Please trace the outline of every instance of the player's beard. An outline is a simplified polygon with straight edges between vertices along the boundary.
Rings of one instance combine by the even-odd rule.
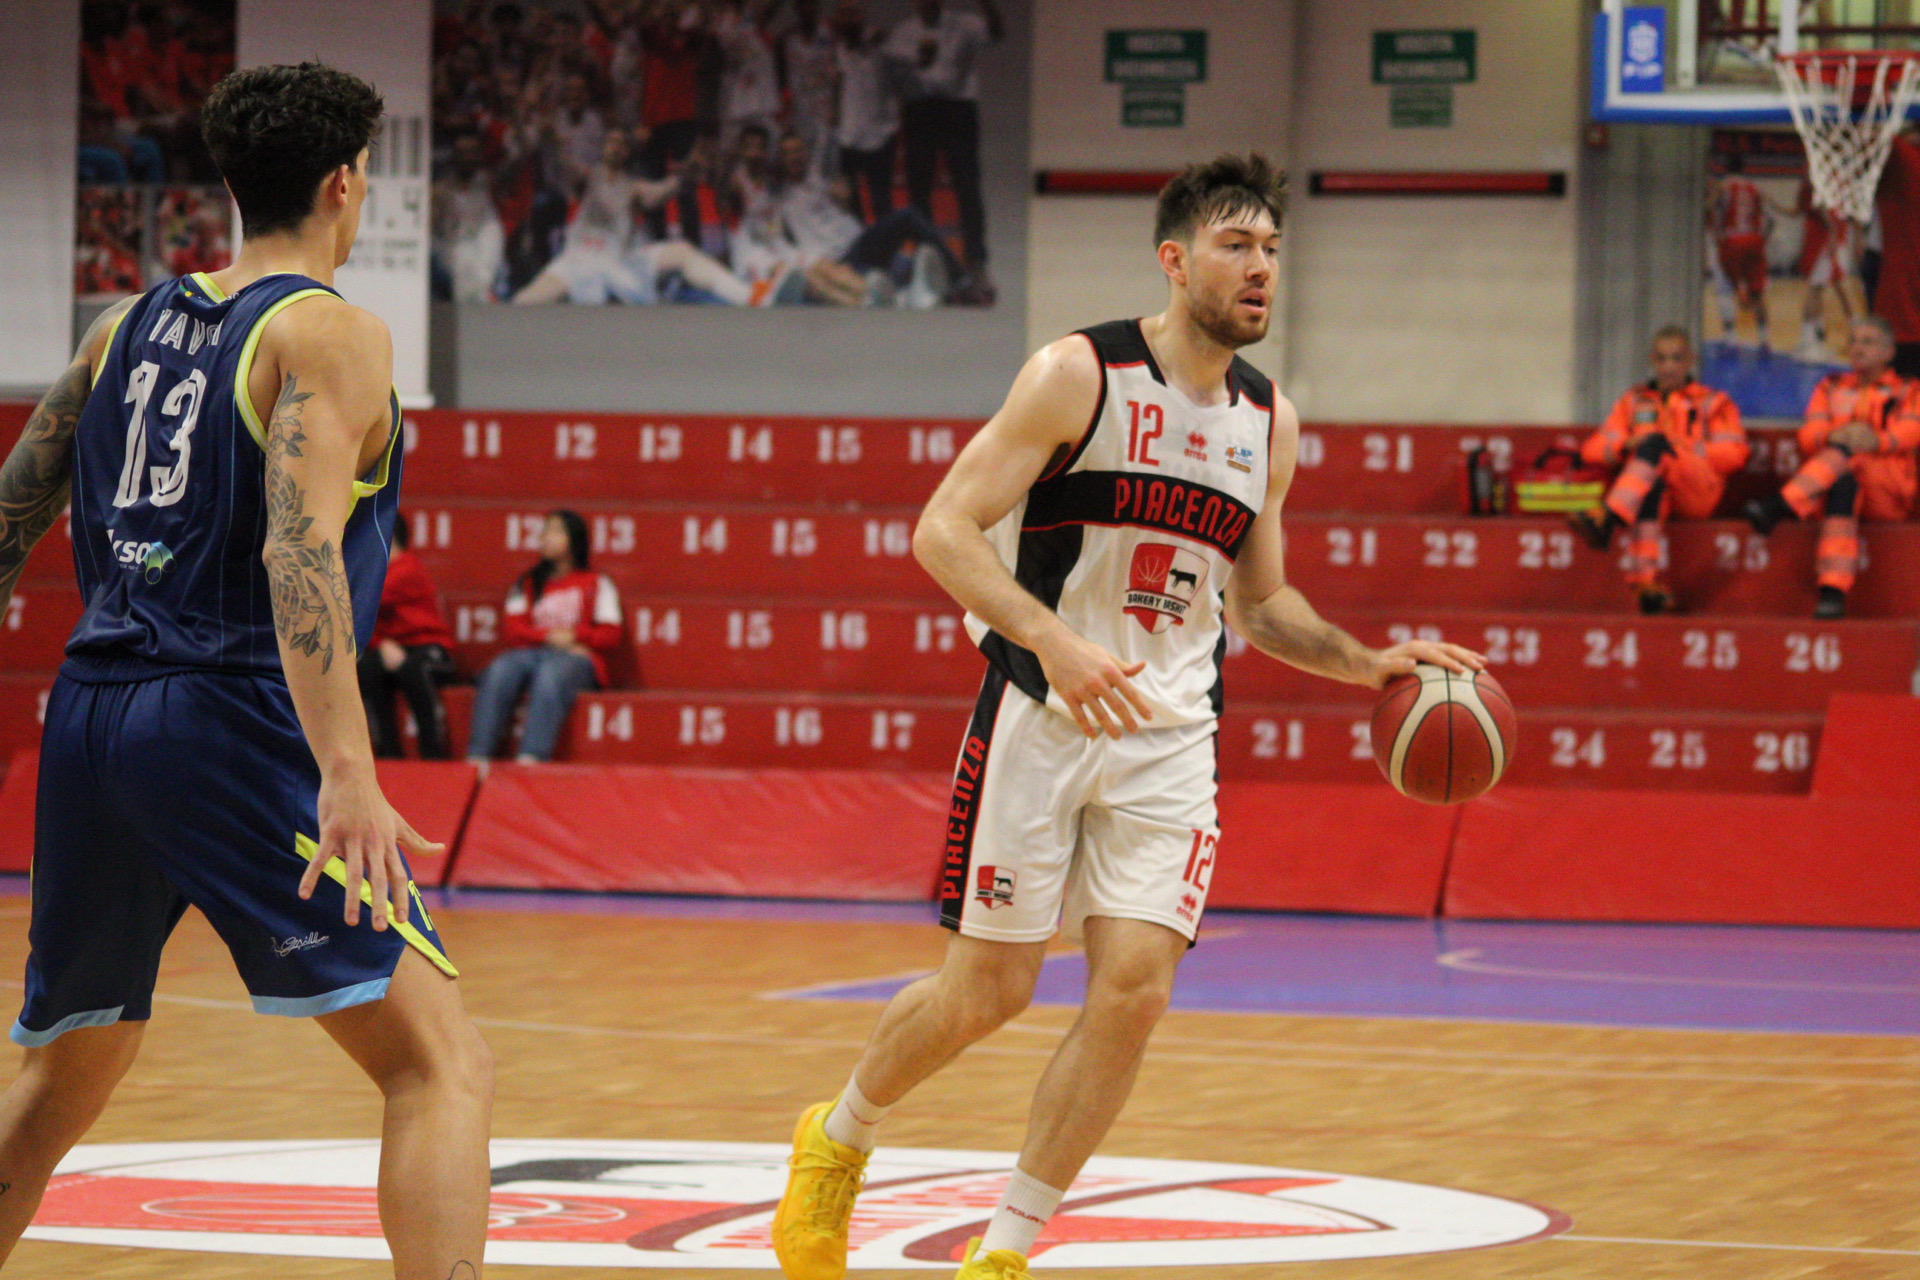
[[[1234,350],[1259,342],[1266,336],[1270,321],[1271,303],[1266,314],[1255,318],[1243,318],[1237,315],[1238,299],[1237,294],[1222,302],[1189,296],[1189,315],[1196,327],[1222,347]]]

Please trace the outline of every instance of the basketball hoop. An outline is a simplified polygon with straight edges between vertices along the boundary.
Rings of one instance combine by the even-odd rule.
[[[1797,130],[1803,139],[1815,203],[1865,225],[1873,218],[1875,189],[1895,139],[1920,88],[1920,56],[1909,52],[1859,50],[1798,52],[1777,57],[1777,74]]]

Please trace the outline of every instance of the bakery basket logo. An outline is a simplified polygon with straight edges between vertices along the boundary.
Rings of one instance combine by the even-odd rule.
[[[1414,1255],[1519,1243],[1562,1232],[1572,1224],[1564,1215],[1515,1201],[1431,1186],[1325,1172],[1199,1161],[1095,1157],[1075,1184],[1032,1252],[1047,1269],[1205,1267]],[[509,1139],[493,1142],[488,1262],[584,1268],[718,1268],[776,1272],[770,1232],[790,1149],[777,1143]],[[77,1147],[59,1166],[27,1237],[46,1241],[315,1258],[384,1260],[376,1197],[378,1143],[358,1140],[133,1144]],[[851,1219],[849,1269],[953,1271],[968,1238],[981,1233],[1013,1167],[1013,1153],[881,1147]]]
[[[1208,562],[1196,552],[1164,543],[1140,542],[1134,549],[1123,610],[1133,617],[1150,633],[1162,633],[1171,626],[1182,625],[1193,600],[1205,584],[1208,573]]]

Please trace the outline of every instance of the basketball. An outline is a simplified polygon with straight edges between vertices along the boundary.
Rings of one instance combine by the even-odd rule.
[[[1486,793],[1499,779],[1515,753],[1518,729],[1511,701],[1496,680],[1485,671],[1460,675],[1436,665],[1422,663],[1410,674],[1391,681],[1382,692],[1371,718],[1371,738],[1376,761],[1394,788],[1412,799],[1435,804],[1459,803]]]

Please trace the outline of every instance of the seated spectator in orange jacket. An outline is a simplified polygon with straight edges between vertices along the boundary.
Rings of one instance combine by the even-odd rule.
[[[503,616],[503,637],[511,647],[494,659],[478,679],[466,757],[478,763],[490,757],[508,730],[514,709],[524,692],[527,704],[516,760],[524,764],[550,760],[575,698],[586,687],[606,687],[609,660],[623,640],[623,612],[614,583],[589,569],[590,540],[586,523],[577,513],[563,509],[549,514],[539,543],[543,558],[516,581],[507,596]]]
[[[1849,344],[1850,371],[1823,378],[1811,395],[1798,443],[1806,462],[1778,493],[1748,503],[1744,514],[1758,532],[1768,535],[1782,519],[1823,517],[1816,552],[1818,598],[1813,616],[1824,619],[1841,618],[1859,568],[1860,520],[1893,521],[1908,518],[1916,493],[1916,447],[1920,445],[1920,409],[1915,402],[1920,386],[1897,375],[1891,368],[1896,346],[1892,328],[1883,318],[1867,316],[1854,324]]]
[[[1604,423],[1582,446],[1582,456],[1590,465],[1621,467],[1600,508],[1571,517],[1573,527],[1593,549],[1607,551],[1618,528],[1631,529],[1627,583],[1636,590],[1641,612],[1654,615],[1671,609],[1674,600],[1661,575],[1661,526],[1672,513],[1690,519],[1707,519],[1721,500],[1727,475],[1743,466],[1750,451],[1736,405],[1724,393],[1707,388],[1693,379],[1693,353],[1687,332],[1670,325],[1656,333],[1651,353],[1652,378],[1623,394]]]
[[[454,640],[442,617],[436,590],[416,555],[409,550],[410,528],[403,516],[395,525],[393,544],[374,630],[358,661],[359,684],[367,711],[375,756],[397,759],[403,755],[394,702],[396,691],[404,694],[415,717],[421,759],[449,759],[445,713],[437,688],[455,674],[449,650]]]

